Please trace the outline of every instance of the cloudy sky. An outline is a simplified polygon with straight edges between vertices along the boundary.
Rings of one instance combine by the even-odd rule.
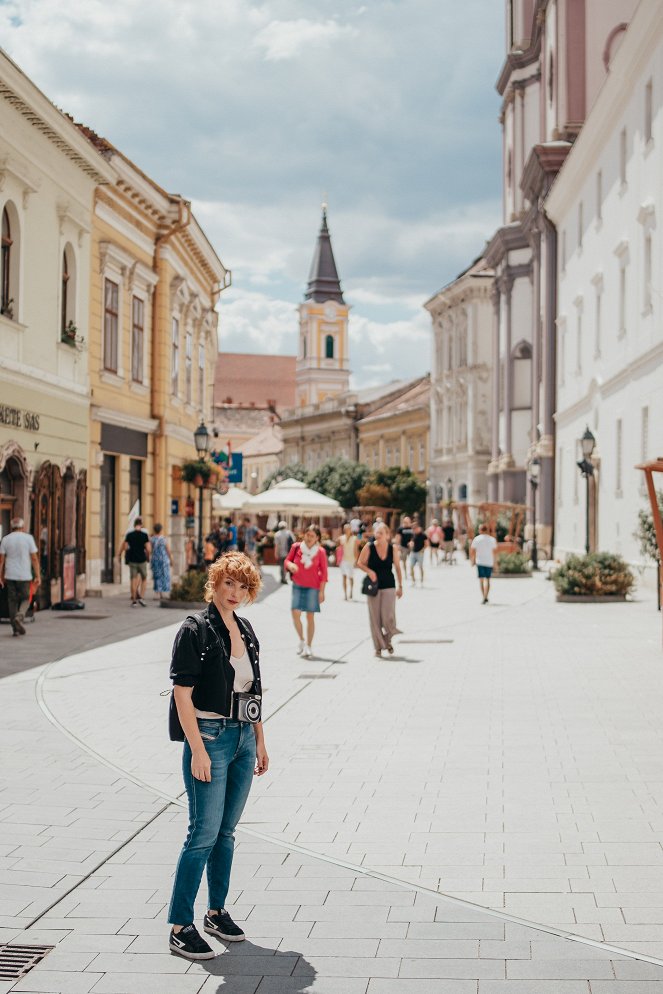
[[[0,0],[0,44],[55,102],[108,138],[165,188],[188,197],[225,265],[233,270],[233,285],[221,301],[221,349],[231,351],[296,352],[297,304],[301,302],[319,225],[321,200],[326,193],[334,249],[347,301],[351,304],[351,360],[355,384],[363,386],[429,369],[429,324],[421,304],[477,255],[499,221],[500,140],[495,82],[504,54],[502,0],[169,0],[77,0]]]

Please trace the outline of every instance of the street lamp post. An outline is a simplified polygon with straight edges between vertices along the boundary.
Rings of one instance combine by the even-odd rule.
[[[209,432],[202,418],[200,424],[194,433],[194,442],[199,459],[204,460],[209,450]],[[204,480],[199,489],[199,522],[197,551],[198,567],[202,566],[204,560],[203,541],[203,502]]]
[[[580,440],[580,444],[582,453],[582,459],[577,464],[586,481],[586,537],[585,550],[588,555],[590,551],[590,479],[594,474],[594,465],[591,458],[595,447],[596,441],[594,436],[587,425],[585,432]]]
[[[448,477],[446,481],[447,490],[448,494],[448,500],[451,501],[453,496],[453,481],[451,477]]]
[[[539,483],[541,465],[539,460],[536,456],[529,462],[529,482],[533,494],[532,535],[531,554],[532,570],[538,570],[538,556],[537,533],[536,510],[536,504],[537,490]]]

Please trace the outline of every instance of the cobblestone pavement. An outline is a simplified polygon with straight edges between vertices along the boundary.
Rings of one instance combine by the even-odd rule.
[[[343,603],[335,570],[321,618],[314,661],[295,656],[285,587],[250,611],[263,646],[271,772],[255,784],[239,835],[231,911],[246,926],[249,942],[227,949],[209,965],[192,964],[167,954],[165,917],[170,877],[184,832],[178,747],[165,738],[167,665],[175,624],[164,610],[168,626],[1,680],[0,879],[0,942],[46,943],[56,948],[19,983],[0,983],[0,991],[127,994],[215,991],[232,994],[314,991],[326,994],[498,994],[610,994],[663,990],[663,794],[661,621],[648,594],[630,605],[558,605],[545,578],[498,581],[485,608],[467,565],[430,572],[425,589],[408,590],[398,609],[402,634],[393,658],[374,659],[363,602]]]

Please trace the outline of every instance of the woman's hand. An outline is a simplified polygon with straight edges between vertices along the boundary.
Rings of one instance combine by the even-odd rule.
[[[194,778],[204,782],[211,782],[211,758],[203,746],[202,751],[197,751],[192,753],[191,767],[191,771]]]
[[[325,593],[323,589],[320,589],[319,594],[319,604],[320,604],[324,603],[325,599]]]
[[[299,567],[295,563],[291,562],[286,562],[285,565],[286,569],[293,575],[298,571]]]
[[[368,569],[367,574],[372,583],[377,583],[377,575],[373,570],[369,570]]]
[[[402,586],[398,586],[396,593],[397,598],[400,599],[403,595],[403,590]]]
[[[254,772],[254,775],[260,776],[267,772],[269,765],[269,757],[263,744],[256,745],[256,764]]]

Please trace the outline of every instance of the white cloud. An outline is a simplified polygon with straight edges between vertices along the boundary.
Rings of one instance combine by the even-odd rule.
[[[293,58],[303,50],[320,47],[341,39],[350,37],[357,32],[350,26],[344,26],[333,20],[314,22],[303,17],[294,20],[284,21],[274,20],[261,29],[255,38],[254,45],[263,51],[267,60],[277,61]]]

